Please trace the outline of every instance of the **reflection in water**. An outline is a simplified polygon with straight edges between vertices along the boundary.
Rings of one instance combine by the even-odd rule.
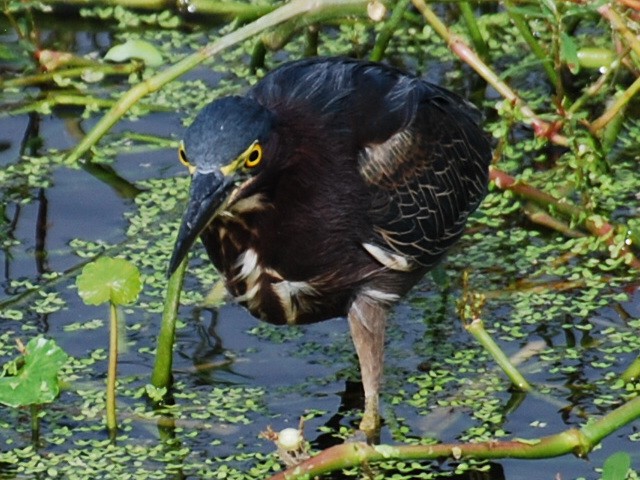
[[[47,261],[46,239],[48,222],[47,216],[48,212],[48,202],[44,188],[39,188],[37,199],[38,203],[38,210],[35,231],[35,247],[34,254],[37,272],[40,277],[50,271]]]
[[[230,368],[233,363],[233,359],[229,357],[223,345],[222,338],[217,334],[216,330],[218,319],[218,311],[214,309],[193,308],[192,313],[195,336],[198,340],[193,350],[189,355],[196,372],[195,376],[202,384],[209,385],[215,384],[216,381],[213,376],[215,372],[221,370],[230,371]],[[201,317],[207,314],[211,315],[207,326]]]
[[[231,362],[223,345],[223,340],[217,331],[218,323],[218,311],[214,310],[194,308],[192,312],[191,330],[199,340],[192,345],[189,356],[195,368],[196,383],[214,385],[221,380],[213,375],[222,369],[230,371]],[[338,393],[339,403],[335,411],[327,413],[321,427],[328,427],[304,430],[312,450],[319,451],[341,444],[345,441],[338,433],[345,427],[352,431],[357,428],[364,403],[364,391],[360,381],[345,380],[344,390]],[[435,472],[444,472],[447,478],[459,480],[505,480],[503,466],[498,463],[483,463],[483,471],[471,471],[454,475],[457,463],[432,461],[430,462],[421,462],[419,467],[414,468],[416,479],[426,471]],[[412,471],[405,464],[395,469],[392,463],[388,465],[371,465],[363,467],[363,474],[370,473],[370,478],[383,476],[389,478],[396,474],[401,475],[405,478],[411,478]],[[514,391],[507,402],[507,410],[516,410],[526,395]],[[340,473],[336,473],[322,478],[338,480],[354,478]],[[313,399],[309,399],[309,408],[313,409]],[[445,307],[439,306],[438,310]]]

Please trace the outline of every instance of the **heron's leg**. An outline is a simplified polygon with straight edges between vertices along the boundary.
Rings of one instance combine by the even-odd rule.
[[[388,307],[367,296],[359,295],[351,306],[348,316],[352,339],[358,356],[365,396],[365,407],[363,417],[360,424],[360,428],[369,438],[377,436],[380,424],[379,407],[379,393],[383,367],[385,327]]]

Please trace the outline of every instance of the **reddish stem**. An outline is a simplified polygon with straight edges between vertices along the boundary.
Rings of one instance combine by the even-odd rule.
[[[581,208],[565,200],[559,199],[528,184],[492,166],[490,172],[490,178],[499,189],[512,191],[517,195],[535,202],[545,207],[553,206],[559,212],[581,222],[588,231],[604,240],[607,245],[618,248],[614,238],[615,226],[601,217],[593,215]],[[627,264],[635,269],[640,270],[640,262],[626,245],[622,245],[618,255],[624,256]]]

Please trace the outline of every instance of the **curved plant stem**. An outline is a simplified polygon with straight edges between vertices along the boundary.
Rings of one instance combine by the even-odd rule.
[[[499,77],[489,66],[484,63],[462,38],[452,33],[427,4],[422,0],[412,0],[414,5],[432,27],[448,44],[452,51],[468,64],[509,102],[520,111],[524,118],[530,122],[537,136],[547,138],[554,143],[563,146],[568,146],[568,139],[557,131],[557,126],[540,119],[531,108],[504,82]]]
[[[445,458],[457,460],[464,458],[489,459],[507,458],[530,459],[550,458],[572,453],[584,458],[601,440],[623,426],[640,417],[640,397],[636,397],[593,423],[579,429],[572,429],[553,435],[531,440],[518,439],[509,441],[493,441],[463,444],[409,445],[396,446],[386,445],[372,446],[362,442],[341,444],[323,451],[317,455],[287,470],[270,477],[270,480],[291,480],[312,478],[345,468],[374,462],[396,460],[431,460]]]
[[[256,18],[276,8],[271,4],[254,4],[247,2],[228,0],[190,0],[186,2],[179,0],[43,0],[43,4],[52,6],[63,5],[67,7],[72,6],[77,8],[88,7],[120,6],[125,8],[152,11],[170,10],[174,12],[185,12],[186,7],[189,6],[189,13],[200,15],[212,15],[230,17],[246,20]]]
[[[490,171],[490,178],[499,189],[511,191],[520,196],[547,208],[552,207],[556,211],[569,217],[583,225],[586,230],[599,237],[609,246],[611,251],[616,252],[615,257],[623,257],[626,263],[634,269],[640,270],[640,261],[626,245],[617,243],[614,237],[615,226],[599,215],[592,214],[568,201],[559,199],[528,184],[511,176],[505,172],[491,166]]]
[[[117,372],[118,350],[118,319],[117,306],[112,302],[110,302],[110,341],[109,346],[108,369],[106,399],[106,420],[110,438],[114,442],[117,431],[116,404],[116,382]]]
[[[123,95],[117,103],[94,127],[83,139],[70,154],[68,160],[72,162],[77,161],[91,149],[125,114],[135,104],[144,96],[156,91],[166,84],[177,78],[201,63],[205,60],[238,43],[245,40],[262,31],[305,13],[315,13],[319,11],[330,11],[338,15],[342,9],[357,6],[361,6],[364,12],[367,0],[294,0],[289,3],[247,25],[224,36],[150,78],[136,85]]]
[[[151,384],[157,388],[169,388],[171,381],[171,376],[176,323],[179,306],[180,296],[183,284],[188,259],[184,259],[170,278],[168,284],[165,298],[163,314],[158,340],[154,367],[151,379]]]
[[[376,39],[372,52],[370,56],[370,60],[375,61],[380,61],[383,57],[388,44],[403,17],[404,13],[411,2],[411,0],[399,0],[396,4],[390,16],[383,26]]]

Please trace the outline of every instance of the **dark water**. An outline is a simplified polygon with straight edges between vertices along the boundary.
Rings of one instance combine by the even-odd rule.
[[[600,386],[587,386],[606,372],[592,365],[600,360],[614,363],[610,370],[620,373],[633,358],[632,354],[607,358],[592,346],[605,339],[598,331],[609,327],[628,331],[627,321],[640,317],[640,294],[637,287],[625,285],[614,288],[629,293],[629,300],[598,309],[587,318],[557,318],[552,322],[524,327],[525,336],[517,341],[500,341],[507,354],[513,354],[532,341],[540,341],[548,347],[577,349],[577,358],[565,361],[559,370],[533,357],[522,365],[526,376],[545,393],[524,395],[510,392],[502,374],[490,373],[494,367],[462,327],[455,313],[457,286],[445,294],[427,277],[396,310],[389,327],[384,403],[386,423],[380,441],[393,444],[398,426],[408,426],[410,439],[429,435],[445,442],[460,440],[462,433],[479,423],[463,400],[474,395],[475,363],[485,365],[483,372],[494,378],[501,390],[487,399],[498,403],[502,417],[499,427],[508,437],[533,438],[580,426],[588,416],[605,413],[616,404],[598,407],[592,403]],[[174,373],[182,391],[194,393],[198,402],[205,402],[214,388],[219,385],[264,391],[256,395],[262,407],[259,413],[248,414],[251,423],[216,422],[193,438],[182,437],[194,459],[225,457],[239,450],[270,453],[274,448],[257,434],[271,424],[276,429],[296,425],[302,412],[318,411],[305,427],[306,436],[317,449],[340,441],[320,428],[327,425],[335,430],[356,425],[362,402],[356,364],[345,320],[339,319],[299,329],[277,329],[261,325],[238,306],[226,305],[215,311],[186,306],[181,311],[182,328],[177,333]],[[22,290],[14,281],[27,280],[36,285],[48,285],[47,272],[63,272],[80,267],[85,260],[76,255],[70,243],[76,239],[128,247],[126,213],[136,213],[136,204],[118,189],[84,169],[54,166],[48,187],[26,191],[24,203],[4,191],[4,227],[11,244],[0,249],[2,300],[12,300]],[[44,289],[58,294],[67,304],[63,309],[50,314],[30,310],[31,298],[13,307],[26,313],[21,321],[2,319],[0,332],[26,339],[39,332],[55,339],[72,357],[85,358],[106,347],[108,335],[106,324],[96,330],[73,332],[67,326],[106,316],[106,308],[86,307],[77,297],[71,272]],[[596,471],[610,454],[621,450],[631,453],[635,469],[640,469],[640,448],[628,438],[640,429],[638,421],[617,431],[585,460],[571,456],[537,461],[503,460],[489,464],[486,473],[461,474],[451,478],[516,479],[600,478]],[[0,117],[0,167],[19,162],[25,137],[37,138],[43,143],[34,154],[46,156],[51,149],[67,150],[78,142],[69,125],[80,110],[62,109],[51,113]],[[127,314],[127,325],[138,325],[127,333],[128,348],[121,354],[119,373],[129,388],[147,384],[154,357],[142,347],[154,349],[160,314],[133,307]],[[185,176],[172,147],[140,153],[121,153],[109,167],[118,178],[134,185],[144,180]],[[178,140],[182,130],[181,120],[188,112],[155,113],[135,122],[123,122],[114,132],[150,133]],[[460,381],[447,384],[445,393],[434,394],[424,405],[393,403],[394,399],[411,399],[424,394],[416,385],[406,385],[407,379],[437,368],[449,369]],[[0,406],[0,453],[30,444],[25,414]],[[133,421],[129,442],[158,443],[159,431],[146,423]],[[65,392],[52,410],[70,414],[81,408],[82,396],[72,390]],[[76,379],[76,387],[104,382],[106,363],[100,359],[87,373],[88,377]],[[510,317],[509,301],[487,307],[491,327]],[[460,365],[446,362],[460,352],[478,352],[476,361],[470,360],[470,372],[460,371]],[[458,275],[467,248],[471,248],[472,240],[465,240],[453,254],[452,278]],[[91,41],[108,42],[103,34],[89,41],[84,34],[78,34],[78,51],[90,50]],[[437,408],[437,400],[452,396],[461,398],[460,407]],[[43,436],[63,423],[58,415],[44,421]],[[45,444],[43,453],[64,451],[69,445]],[[119,410],[123,412],[136,403],[123,394]],[[189,277],[186,287],[204,292],[207,288]],[[78,438],[92,438],[101,435],[79,429]],[[180,211],[166,212],[167,221],[177,221]],[[98,117],[80,121],[87,132]],[[4,344],[2,361],[10,357],[11,346]],[[594,323],[594,330],[581,330],[582,321]],[[453,470],[452,464],[433,465],[433,469]],[[561,323],[573,323],[575,328],[563,328]],[[32,478],[28,471],[18,478]],[[197,75],[210,75],[203,69]],[[198,478],[193,472],[185,477]]]

